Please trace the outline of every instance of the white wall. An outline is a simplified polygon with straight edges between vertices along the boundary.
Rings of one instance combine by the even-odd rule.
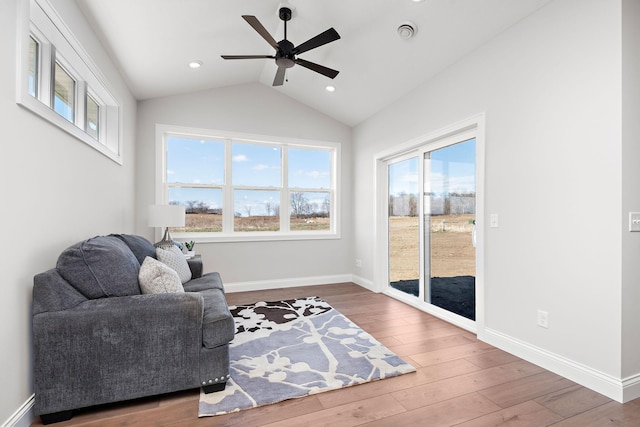
[[[485,329],[480,335],[491,336],[495,343],[511,346],[525,355],[543,355],[538,362],[556,362],[573,370],[597,382],[602,392],[610,392],[607,385],[621,385],[621,261],[622,257],[621,210],[621,3],[607,0],[556,0],[510,29],[354,130],[353,143],[354,173],[355,257],[363,259],[362,277],[373,280],[374,217],[373,160],[376,153],[486,111],[485,218],[492,212],[500,214],[500,228],[494,229],[483,223],[485,234]],[[549,330],[536,326],[537,309],[549,311]],[[637,360],[628,373],[640,371]],[[634,255],[640,252],[634,239]]]
[[[622,307],[623,313],[622,336],[623,344],[622,379],[630,379],[640,372],[640,340],[638,334],[640,323],[640,311],[637,306],[640,299],[640,288],[639,284],[640,272],[640,233],[628,233],[628,211],[640,212],[640,168],[637,163],[640,158],[640,144],[638,137],[640,130],[640,78],[640,2],[633,0],[623,0],[622,5],[622,81],[623,85],[622,106],[622,207],[621,211],[622,247]],[[636,394],[629,397],[640,397],[640,394]]]
[[[137,197],[136,208],[139,213],[136,224],[138,233],[154,239],[153,230],[146,225],[146,206],[154,203],[155,187],[155,125],[159,124],[281,137],[337,142],[341,144],[342,160],[341,212],[342,238],[337,240],[224,243],[197,243],[196,250],[202,255],[205,271],[219,271],[226,284],[236,284],[250,282],[271,281],[271,285],[278,285],[278,280],[329,276],[350,274],[353,261],[351,255],[352,242],[351,223],[351,173],[349,167],[351,161],[350,128],[263,85],[255,83],[177,96],[148,100],[139,103],[138,114]]]
[[[17,1],[3,1],[0,7],[0,56],[10,58],[0,70],[0,114],[3,131],[0,160],[0,180],[2,187],[0,210],[3,243],[0,249],[0,270],[3,276],[2,295],[0,299],[0,340],[4,348],[0,355],[0,424],[7,419],[32,396],[31,315],[31,295],[34,275],[55,266],[57,256],[64,248],[82,239],[113,232],[132,232],[134,228],[134,148],[136,103],[72,2],[57,0],[52,3],[83,42],[95,61],[112,84],[112,89],[124,108],[124,165],[120,166],[95,150],[16,104],[15,62],[17,42]]]

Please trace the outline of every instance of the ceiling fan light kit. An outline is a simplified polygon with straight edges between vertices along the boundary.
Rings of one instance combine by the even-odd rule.
[[[277,43],[255,16],[249,15],[243,15],[242,18],[276,50],[275,55],[220,55],[224,60],[237,59],[274,59],[278,68],[273,82],[273,86],[281,86],[284,82],[285,74],[287,69],[292,67],[296,64],[333,79],[338,75],[339,71],[296,57],[298,55],[334,41],[340,39],[340,36],[333,27],[295,47],[287,38],[287,22],[292,19],[293,9],[287,6],[283,6],[279,8],[279,17],[284,23],[284,39]]]

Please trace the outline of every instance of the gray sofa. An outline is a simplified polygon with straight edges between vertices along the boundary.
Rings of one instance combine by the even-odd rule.
[[[155,247],[143,237],[132,235],[110,235],[92,238],[73,245],[60,254],[56,267],[34,277],[33,300],[33,324],[35,413],[46,424],[71,418],[74,409],[200,387],[206,392],[222,391],[229,376],[229,343],[234,337],[234,321],[228,309],[219,273],[202,274],[202,264],[190,263],[192,279],[183,284],[185,292],[142,294],[138,281],[138,274],[146,256],[156,258]]]

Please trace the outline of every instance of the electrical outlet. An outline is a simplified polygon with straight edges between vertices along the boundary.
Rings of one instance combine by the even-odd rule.
[[[537,315],[537,322],[538,326],[545,328],[549,328],[549,316],[548,312],[542,310],[538,310]]]
[[[362,266],[362,262],[361,259],[356,259],[355,262],[355,266],[359,268],[363,267]]]

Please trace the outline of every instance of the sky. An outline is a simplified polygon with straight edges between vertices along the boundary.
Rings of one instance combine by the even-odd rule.
[[[431,191],[438,195],[447,192],[456,192],[460,193],[475,192],[475,139],[462,142],[429,152],[430,158],[430,180],[426,180],[431,186]],[[393,195],[397,195],[403,192],[409,194],[417,194],[419,190],[418,184],[419,178],[419,160],[417,156],[389,165],[389,192]]]
[[[245,187],[234,189],[234,212],[243,216],[267,215],[267,204],[280,205],[280,190],[284,184],[282,158],[286,149],[288,160],[287,176],[290,188],[305,190],[329,190],[331,186],[331,150],[319,148],[315,149],[234,142],[231,145],[231,179],[234,186]],[[225,183],[225,141],[210,139],[195,139],[168,135],[167,140],[167,183],[222,185]],[[203,188],[170,188],[168,201],[183,203],[192,200],[202,201],[214,209],[223,207],[223,194],[221,189]],[[322,204],[329,193],[325,191],[303,191],[310,203]]]

